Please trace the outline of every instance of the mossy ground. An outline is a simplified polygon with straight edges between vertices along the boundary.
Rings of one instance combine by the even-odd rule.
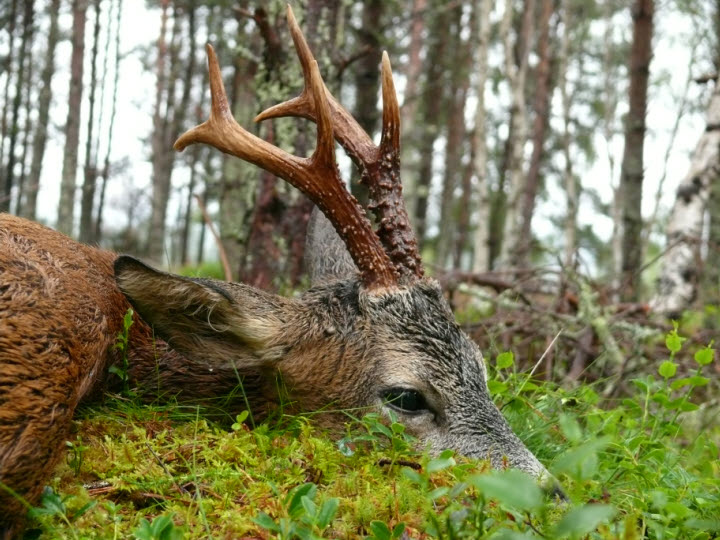
[[[529,381],[526,375],[513,372],[512,357],[502,356],[491,371],[499,406],[518,434],[558,478],[571,501],[564,503],[540,491],[533,480],[513,471],[490,471],[487,463],[445,453],[435,457],[419,450],[400,424],[358,411],[348,415],[347,433],[329,433],[315,426],[311,417],[276,416],[253,429],[235,419],[215,416],[212,410],[170,404],[148,405],[124,397],[110,397],[103,406],[81,410],[76,421],[76,438],[68,443],[66,463],[59,467],[34,521],[35,534],[47,538],[404,538],[670,538],[707,539],[720,537],[720,429],[713,409],[694,406],[692,392],[716,383],[702,377],[703,365],[696,354],[697,380],[678,379],[667,364],[660,365],[660,376],[635,380],[636,394],[617,402],[604,402],[590,386],[571,391]],[[666,362],[672,362],[684,353],[675,351]]]

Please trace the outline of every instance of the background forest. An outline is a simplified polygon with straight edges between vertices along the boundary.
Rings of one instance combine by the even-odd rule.
[[[710,0],[651,2],[572,0],[476,1],[312,1],[299,4],[296,10],[330,88],[368,131],[377,135],[379,116],[379,56],[388,49],[401,95],[404,191],[425,258],[437,276],[494,271],[510,280],[577,271],[598,281],[611,300],[649,301],[656,310],[676,316],[698,297],[717,303],[720,230],[715,168],[717,164],[715,83],[718,60],[718,6]],[[313,126],[287,119],[253,125],[254,114],[299,92],[302,82],[286,26],[283,2],[157,2],[89,0],[43,2],[4,0],[1,5],[2,194],[0,209],[43,221],[81,240],[129,252],[175,267],[218,258],[200,210],[205,207],[218,229],[233,277],[267,288],[300,283],[304,235],[311,204],[294,191],[250,166],[201,147],[177,156],[171,145],[180,133],[206,117],[209,102],[203,45],[209,41],[218,48],[236,118],[261,136],[299,155],[311,151]],[[346,159],[343,168],[354,194],[363,202],[363,190]]]

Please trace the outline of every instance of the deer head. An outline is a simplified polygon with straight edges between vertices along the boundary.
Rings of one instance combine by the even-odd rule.
[[[243,285],[203,279],[189,279],[158,272],[129,257],[119,257],[115,264],[116,282],[140,314],[169,345],[187,357],[207,362],[208,367],[234,365],[240,373],[259,372],[272,379],[279,371],[292,398],[303,409],[371,408],[395,413],[422,442],[437,450],[452,448],[469,457],[489,458],[496,467],[508,464],[541,477],[547,471],[514,434],[490,397],[483,359],[478,347],[459,328],[437,282],[424,276],[416,242],[403,201],[399,172],[399,110],[387,54],[382,59],[383,122],[381,143],[377,147],[347,111],[330,95],[289,6],[287,18],[306,81],[301,96],[262,112],[256,120],[285,116],[302,116],[317,123],[317,147],[309,159],[293,156],[251,134],[235,123],[226,97],[217,60],[212,47],[207,45],[212,103],[210,119],[181,136],[175,144],[177,150],[201,142],[253,163],[294,185],[313,201],[324,216],[316,216],[313,243],[325,243],[325,259],[314,259],[314,287],[296,299],[281,298]],[[334,153],[336,138],[359,168],[370,193],[370,206],[379,223],[376,231],[339,176]]]

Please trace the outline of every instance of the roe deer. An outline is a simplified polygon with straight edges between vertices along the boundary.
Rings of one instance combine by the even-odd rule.
[[[288,21],[306,81],[301,96],[266,110],[256,120],[292,115],[312,119],[317,125],[317,148],[309,159],[293,156],[243,130],[231,116],[214,50],[207,46],[212,104],[210,120],[180,136],[174,147],[180,150],[193,143],[205,143],[266,169],[303,191],[324,215],[314,215],[310,241],[325,252],[309,261],[314,286],[298,298],[286,299],[240,284],[180,277],[155,270],[134,259],[82,245],[40,225],[8,215],[0,215],[0,532],[8,538],[17,532],[24,507],[15,495],[34,503],[57,462],[77,403],[100,393],[109,380],[108,369],[119,357],[113,346],[127,308],[133,305],[137,316],[130,332],[129,362],[132,384],[195,398],[224,394],[237,385],[239,376],[254,412],[267,410],[278,400],[275,378],[281,375],[292,400],[300,410],[316,410],[333,403],[336,408],[371,408],[394,411],[407,428],[433,449],[452,448],[467,456],[490,459],[494,466],[510,465],[544,478],[548,473],[511,430],[489,395],[482,356],[477,346],[459,329],[436,281],[425,277],[402,197],[399,175],[399,112],[387,54],[382,59],[383,122],[381,143],[378,147],[327,91],[300,29],[288,7]],[[377,233],[340,178],[333,153],[335,137],[357,165],[370,192],[370,206],[379,223]],[[342,415],[331,420],[342,424]]]

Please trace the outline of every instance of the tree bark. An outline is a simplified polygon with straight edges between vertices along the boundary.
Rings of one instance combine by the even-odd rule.
[[[485,99],[485,90],[488,73],[488,53],[490,37],[490,22],[491,0],[480,0],[477,4],[478,16],[478,32],[477,71],[478,77],[476,88],[477,103],[474,117],[475,119],[471,142],[473,158],[473,168],[477,181],[477,193],[475,197],[476,201],[478,218],[474,238],[474,244],[472,268],[473,273],[484,272],[490,270],[489,247],[489,213],[488,159]]]
[[[36,86],[36,82],[34,76],[34,63],[32,60],[32,48],[34,29],[31,25],[28,48],[31,59],[27,66],[27,72],[25,86],[23,90],[24,100],[23,106],[24,112],[24,123],[22,139],[21,143],[22,153],[20,161],[20,174],[17,181],[15,211],[15,215],[21,215],[25,189],[28,172],[28,165],[27,161],[30,150],[30,136],[33,121],[32,112],[35,108],[34,94],[33,90]]]
[[[162,260],[165,231],[165,217],[169,187],[164,190],[162,184],[164,177],[162,170],[165,164],[163,159],[166,153],[164,148],[165,138],[164,128],[165,122],[163,118],[166,92],[165,88],[167,80],[166,65],[168,50],[166,40],[169,0],[161,0],[161,20],[160,31],[157,43],[156,75],[155,108],[153,118],[153,132],[151,141],[152,151],[152,204],[150,229],[147,250],[148,255],[158,261]]]
[[[91,54],[91,71],[89,95],[89,109],[85,151],[84,180],[82,188],[79,238],[80,242],[89,243],[93,241],[94,231],[92,218],[96,187],[97,171],[97,165],[96,158],[93,154],[93,131],[95,120],[95,98],[97,87],[97,59],[99,44],[101,9],[101,0],[94,0],[95,17],[93,37],[93,44]]]
[[[12,79],[15,41],[15,34],[17,14],[17,0],[11,0],[7,30],[8,36],[8,53],[5,65],[6,78],[3,99],[2,119],[0,123],[0,170],[4,170],[5,158],[5,144],[7,133],[7,114],[10,106],[9,91]]]
[[[520,220],[518,242],[513,264],[520,267],[527,267],[529,263],[532,241],[532,220],[535,208],[535,204],[540,183],[540,172],[544,158],[544,148],[549,120],[550,104],[550,99],[552,91],[550,38],[549,34],[550,20],[553,10],[553,0],[541,0],[541,12],[539,22],[539,32],[537,52],[539,58],[536,73],[536,80],[534,106],[534,118],[532,132],[533,149],[523,191],[521,195],[520,208]]]
[[[82,94],[83,90],[83,68],[86,14],[86,0],[73,0],[72,10],[73,14],[71,73],[68,102],[68,113],[65,130],[66,139],[65,143],[58,213],[57,230],[71,236],[73,229],[77,164]]]
[[[408,57],[409,56],[405,74],[406,78],[406,85],[401,112],[401,126],[403,137],[403,144],[401,150],[401,173],[406,203],[409,215],[415,216],[416,198],[416,177],[417,159],[414,151],[417,147],[417,138],[415,134],[415,123],[419,99],[418,92],[418,83],[422,70],[421,52],[424,40],[423,31],[425,26],[422,14],[426,8],[427,0],[413,0]]]
[[[26,194],[21,213],[25,217],[34,220],[36,216],[37,196],[39,190],[42,165],[47,141],[47,128],[49,121],[49,112],[52,95],[52,80],[55,70],[55,62],[54,62],[56,46],[59,39],[59,30],[58,23],[60,0],[52,0],[49,9],[50,21],[45,62],[41,76],[41,88],[38,101],[38,116],[33,139],[33,145],[32,160],[27,185],[25,190]]]
[[[528,65],[529,50],[533,35],[533,20],[535,13],[535,0],[525,0],[523,7],[524,12],[520,31],[517,37],[515,49],[510,38],[514,4],[513,0],[507,0],[501,27],[504,45],[506,74],[511,94],[507,173],[508,185],[508,193],[500,254],[501,265],[513,265],[516,261],[516,256],[520,241],[520,226],[521,216],[520,197],[524,188],[524,148],[527,136],[527,115],[525,97],[525,84]]]
[[[378,93],[380,71],[378,67],[378,59],[380,55],[380,32],[378,28],[383,19],[383,0],[370,0],[365,2],[363,7],[362,24],[359,30],[358,50],[364,50],[365,54],[356,62],[354,79],[355,105],[353,115],[360,125],[372,138],[378,124],[379,116],[377,97]],[[368,198],[368,188],[359,182],[359,174],[354,171],[352,176],[351,191],[364,208],[367,204]]]
[[[191,218],[192,214],[192,203],[194,192],[196,176],[196,170],[197,154],[194,150],[191,154],[191,166],[187,197],[184,215],[180,243],[180,261],[183,265],[188,264],[189,260],[188,250]],[[187,14],[188,18],[188,27],[189,47],[188,51],[190,55],[186,71],[184,92],[181,101],[181,107],[188,107],[189,103],[191,84],[194,74],[196,43],[195,34],[196,30],[195,17],[195,8],[192,3],[188,8]],[[180,121],[178,120],[178,127],[180,127]]]
[[[720,84],[716,83],[708,106],[706,129],[695,148],[688,172],[678,188],[675,201],[667,227],[666,240],[667,250],[662,260],[661,271],[657,286],[657,292],[651,303],[652,309],[672,317],[677,317],[695,300],[700,277],[703,224],[708,202],[720,175]]]
[[[223,156],[222,173],[219,197],[221,242],[228,257],[234,278],[238,280],[241,273],[251,227],[251,222],[256,196],[259,174],[257,167],[242,160]],[[256,128],[252,120],[259,109],[257,100],[255,79],[259,65],[251,53],[243,52],[234,56],[234,73],[230,89],[234,116],[239,124],[255,133]],[[248,47],[259,55],[260,44],[251,40],[250,32],[252,27],[243,19],[238,19],[239,31],[238,39],[249,43]],[[241,3],[241,7],[246,7],[247,3]],[[208,19],[208,27],[212,23]]]
[[[621,169],[620,187],[622,196],[622,287],[621,296],[624,301],[635,302],[639,295],[639,272],[642,261],[640,245],[642,234],[642,218],[641,207],[643,180],[643,157],[649,69],[652,52],[652,43],[654,0],[635,0],[631,13],[633,21],[633,34],[630,58],[629,110],[626,118],[625,133],[625,144]]]
[[[571,152],[571,135],[570,131],[571,119],[570,115],[571,95],[569,90],[568,77],[570,54],[570,33],[571,23],[570,0],[562,0],[561,7],[561,15],[563,19],[563,32],[560,45],[558,83],[561,95],[561,101],[563,125],[562,139],[562,149],[564,164],[562,176],[566,194],[566,213],[564,221],[564,238],[563,261],[564,268],[568,271],[574,268],[577,249],[577,216],[579,204],[579,186],[574,174]]]
[[[122,5],[118,2],[116,9],[117,9],[115,26],[116,30],[115,39],[115,67],[112,96],[111,101],[111,111],[107,139],[107,148],[103,166],[102,179],[98,204],[95,222],[95,241],[99,243],[102,237],[102,229],[106,189],[109,180],[110,158],[112,147],[114,125],[117,107],[117,94],[119,79],[120,63],[121,59],[120,52],[120,31],[121,25]]]
[[[15,166],[17,161],[15,148],[18,135],[21,131],[19,123],[19,115],[24,87],[24,80],[26,76],[25,63],[29,44],[32,38],[32,34],[34,11],[34,0],[26,0],[24,4],[23,29],[18,60],[18,70],[16,82],[16,88],[12,105],[12,115],[9,140],[7,166],[5,176],[4,192],[0,199],[0,212],[6,212],[10,211],[11,195],[14,182]]]
[[[465,104],[470,81],[469,74],[469,65],[472,60],[470,46],[474,39],[475,33],[466,41],[462,41],[462,9],[456,8],[452,14],[453,20],[450,30],[451,49],[456,53],[447,60],[446,68],[449,73],[449,92],[447,96],[447,131],[443,180],[441,195],[438,239],[436,251],[436,264],[441,267],[447,266],[455,244],[455,233],[459,225],[456,217],[455,190],[459,183],[459,177],[463,172],[462,163],[463,147],[466,131],[464,116]]]
[[[441,108],[444,98],[445,83],[443,75],[447,26],[447,14],[445,10],[439,10],[434,16],[427,38],[428,48],[425,64],[426,75],[422,94],[419,114],[421,118],[417,124],[417,128],[420,132],[419,143],[419,150],[420,160],[416,186],[415,227],[420,253],[426,243],[427,225],[427,214],[430,186],[432,178],[433,152],[435,142],[439,133],[439,127],[442,120]]]

